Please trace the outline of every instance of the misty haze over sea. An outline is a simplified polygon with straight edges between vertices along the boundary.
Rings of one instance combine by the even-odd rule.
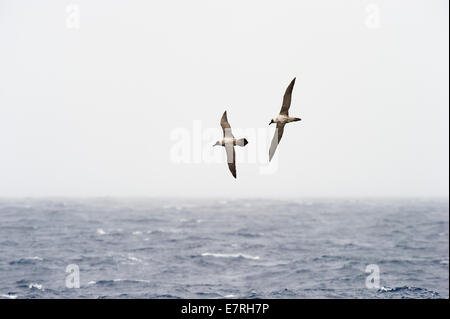
[[[449,298],[449,199],[418,200],[410,199],[329,199],[298,200],[236,199],[232,200],[210,199],[105,199],[0,199],[0,298],[283,298]],[[80,288],[66,288],[67,265],[78,265],[80,273]],[[377,265],[379,269],[380,288],[366,288],[367,265]]]

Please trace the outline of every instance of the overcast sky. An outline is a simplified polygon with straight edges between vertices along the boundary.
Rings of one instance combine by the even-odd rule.
[[[195,1],[24,1],[0,0],[0,197],[21,196],[245,196],[255,197],[364,196],[448,196],[449,170],[449,121],[449,4],[447,0],[321,1],[217,1],[211,0]],[[219,121],[225,108],[237,138],[239,129],[248,134],[249,143],[245,148],[237,148],[238,180],[232,177],[225,162],[210,161],[197,157],[199,142],[202,154],[209,151],[214,156],[223,156],[224,149],[211,147],[221,136]],[[301,122],[288,124],[273,167],[267,174],[268,146],[274,127],[267,124],[279,112],[284,91],[293,76],[297,77],[290,114],[303,118]],[[181,142],[185,146],[184,163],[174,159]],[[263,154],[252,160],[248,153]],[[200,131],[201,141],[196,141],[196,130]]]

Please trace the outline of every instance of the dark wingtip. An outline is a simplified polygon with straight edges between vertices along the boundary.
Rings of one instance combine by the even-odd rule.
[[[244,145],[245,147],[248,143],[248,141],[245,137],[244,139]]]

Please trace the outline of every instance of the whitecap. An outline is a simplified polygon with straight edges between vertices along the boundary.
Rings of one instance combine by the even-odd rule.
[[[259,260],[261,258],[258,256],[253,256],[245,254],[240,253],[234,254],[215,253],[210,253],[206,252],[207,253],[202,253],[202,256],[209,256],[223,258],[242,258],[255,260]]]
[[[142,260],[136,257],[132,256],[128,256],[128,259],[132,261],[134,261],[141,262]]]
[[[23,259],[30,260],[36,260],[41,261],[44,259],[38,256],[34,256],[32,257],[26,257]]]
[[[145,232],[148,234],[152,234],[169,233],[180,233],[181,231],[181,229],[173,228],[169,228],[167,229],[163,229],[149,230]]]
[[[150,281],[141,279],[126,279],[116,278],[118,279],[113,279],[113,282],[118,282],[135,283],[150,283]]]
[[[103,229],[99,228],[97,230],[97,234],[102,235],[106,234],[106,233]]]
[[[138,235],[142,235],[142,232],[140,231],[135,231],[131,234],[138,236]]]
[[[32,283],[28,285],[29,289],[35,289],[42,290],[43,288],[44,287],[40,284],[36,283]]]
[[[147,280],[139,279],[135,279],[137,280],[133,280],[134,282],[143,283],[151,283],[151,281]]]
[[[2,294],[1,296],[0,294],[0,298],[15,299],[17,298],[17,295],[11,294]]]
[[[90,281],[89,280],[88,285],[92,285],[96,284],[96,281]]]

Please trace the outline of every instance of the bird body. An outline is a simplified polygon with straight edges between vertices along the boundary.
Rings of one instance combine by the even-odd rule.
[[[233,138],[225,138],[220,141],[217,141],[215,145],[212,146],[223,146],[227,145],[238,146],[242,146],[242,147],[248,144],[248,143],[247,139],[243,138],[239,139]]]
[[[284,124],[297,121],[300,121],[301,119],[296,117],[292,117],[285,115],[281,115],[281,114],[277,116],[278,117],[272,119],[273,124],[274,123],[277,123]]]

